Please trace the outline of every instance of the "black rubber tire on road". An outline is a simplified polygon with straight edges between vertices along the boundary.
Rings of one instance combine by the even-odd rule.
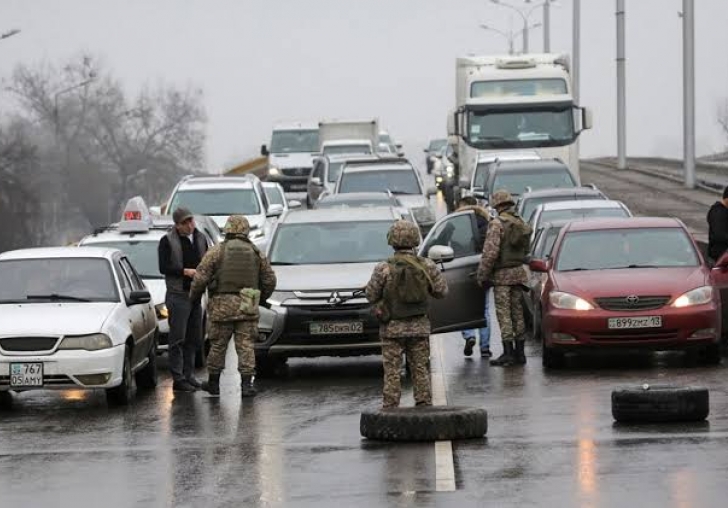
[[[147,365],[135,374],[135,380],[138,388],[151,390],[157,387],[158,381],[157,360],[157,356],[156,352],[157,348],[157,341],[156,338],[148,354],[148,361]]]
[[[684,387],[656,385],[646,389],[642,387],[622,388],[613,391],[611,396],[612,402],[612,415],[617,422],[642,423],[681,422],[701,421],[706,419],[709,413],[709,393],[707,388],[699,387]]]
[[[106,395],[108,403],[112,405],[123,406],[128,405],[133,399],[134,391],[133,380],[134,378],[131,371],[131,353],[130,348],[126,345],[125,351],[122,380],[121,385],[106,390]]]
[[[429,407],[414,407],[387,409],[381,409],[363,412],[360,421],[360,432],[362,436],[372,440],[389,441],[433,441],[480,438],[487,434],[487,413],[484,409],[463,407],[441,406],[431,406]]]

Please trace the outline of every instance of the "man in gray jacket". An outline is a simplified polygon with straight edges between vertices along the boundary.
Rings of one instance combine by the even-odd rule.
[[[192,392],[201,387],[201,383],[194,377],[195,355],[202,340],[201,300],[191,301],[188,295],[197,267],[207,250],[207,242],[203,234],[196,229],[193,215],[187,208],[177,208],[173,214],[174,225],[165,236],[160,239],[158,249],[159,271],[165,276],[166,288],[166,304],[169,315],[169,368],[173,376],[173,391]]]

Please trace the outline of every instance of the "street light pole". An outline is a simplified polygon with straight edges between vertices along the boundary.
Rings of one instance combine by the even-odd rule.
[[[58,139],[60,127],[59,116],[58,98],[62,95],[87,85],[94,81],[95,77],[93,74],[89,78],[79,83],[59,91],[54,94],[54,102],[53,117],[55,132],[56,139]]]
[[[616,0],[617,34],[617,56],[616,60],[617,72],[617,121],[618,167],[621,170],[626,169],[626,67],[625,21],[625,0]]]
[[[548,0],[543,4],[543,47],[544,53],[550,53],[550,4],[552,3]]]
[[[694,0],[683,0],[683,11],[682,15],[683,25],[683,76],[684,142],[684,159],[685,187],[692,189],[695,185],[695,67],[694,58],[695,54],[694,13]]]
[[[573,15],[572,54],[573,64],[572,77],[573,85],[572,83],[574,101],[578,106],[580,97],[580,32],[581,10],[581,0],[573,0]]]
[[[512,55],[514,54],[514,42],[516,37],[524,32],[523,28],[517,32],[509,31],[511,32],[505,32],[500,30],[484,24],[480,24],[480,27],[485,30],[494,32],[504,37],[508,40],[509,46],[509,54]],[[541,26],[541,23],[536,23],[529,26],[529,29],[533,29]]]

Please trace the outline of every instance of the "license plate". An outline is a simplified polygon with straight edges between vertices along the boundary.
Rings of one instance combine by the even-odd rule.
[[[645,316],[641,317],[626,317],[608,318],[608,329],[628,329],[651,328],[658,328],[662,327],[662,316]]]
[[[10,387],[43,387],[43,363],[37,362],[39,363],[10,363]]]
[[[359,321],[354,321],[352,322],[322,322],[310,323],[309,330],[311,335],[328,335],[363,334],[363,322]]]

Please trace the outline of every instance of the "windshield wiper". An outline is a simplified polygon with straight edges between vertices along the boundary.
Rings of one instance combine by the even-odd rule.
[[[80,302],[90,302],[91,300],[85,298],[77,297],[71,295],[67,295],[52,293],[53,294],[39,295],[27,295],[25,299],[32,300],[58,300]]]
[[[630,265],[611,268],[612,269],[623,269],[642,268],[658,268],[660,267],[656,265],[644,264],[630,264]]]

